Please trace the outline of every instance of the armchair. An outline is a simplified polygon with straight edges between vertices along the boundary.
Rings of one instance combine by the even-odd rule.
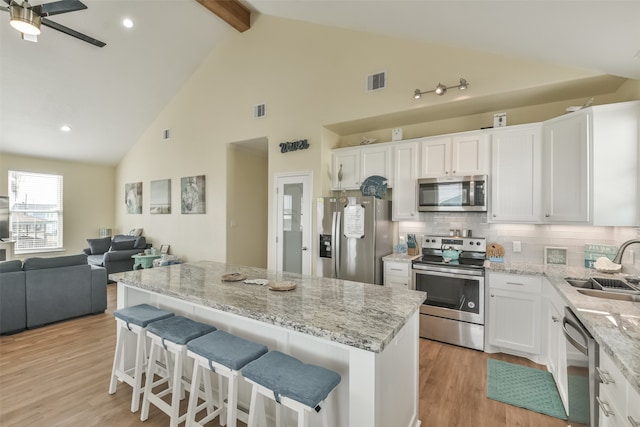
[[[95,239],[86,239],[89,244],[89,248],[85,248],[82,252],[88,255],[87,260],[88,264],[105,267],[107,273],[107,278],[111,274],[125,271],[129,271],[133,269],[134,260],[131,256],[145,250],[147,246],[145,237],[141,236],[117,235],[111,239],[110,237]]]

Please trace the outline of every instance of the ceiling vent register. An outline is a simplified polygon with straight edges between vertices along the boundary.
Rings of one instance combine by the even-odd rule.
[[[254,106],[254,118],[261,118],[266,116],[266,104],[259,104]]]
[[[368,92],[380,90],[386,88],[386,72],[379,72],[381,73],[372,74],[367,77],[367,90]]]

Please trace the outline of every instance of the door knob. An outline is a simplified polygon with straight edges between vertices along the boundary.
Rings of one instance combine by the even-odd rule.
[[[305,246],[304,246],[300,249],[303,251],[307,251],[309,249]]]

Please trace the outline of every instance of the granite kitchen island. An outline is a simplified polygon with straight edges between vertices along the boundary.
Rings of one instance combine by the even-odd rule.
[[[334,426],[353,427],[419,426],[418,411],[419,339],[419,307],[426,297],[425,293],[347,281],[300,275],[206,261],[112,274],[110,278],[118,282],[118,309],[145,302],[197,320],[210,323],[218,328],[266,345],[272,350],[282,351],[309,363],[317,364],[340,373],[342,380],[333,395]],[[249,279],[265,279],[272,283],[285,281],[295,283],[296,289],[284,292],[269,290],[268,286],[222,281],[222,276],[229,273],[241,273]],[[241,405],[248,406],[250,387],[242,387],[239,398]]]

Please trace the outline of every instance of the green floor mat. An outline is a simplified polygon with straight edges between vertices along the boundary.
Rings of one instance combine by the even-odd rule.
[[[551,373],[541,370],[513,364],[492,359],[487,359],[487,397],[491,399],[565,420],[567,419],[565,411]]]

